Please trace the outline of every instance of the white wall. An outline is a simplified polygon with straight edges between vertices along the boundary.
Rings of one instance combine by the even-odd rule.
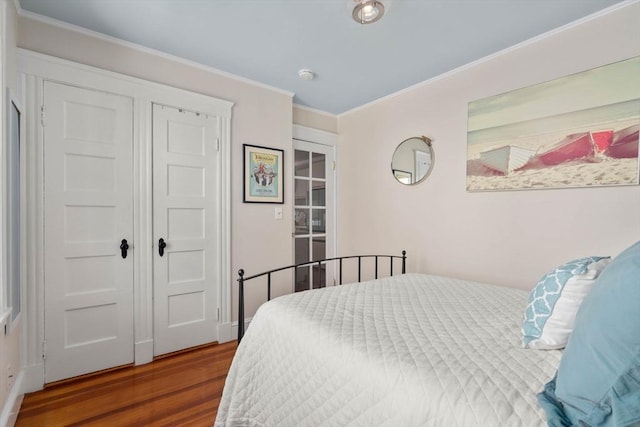
[[[338,220],[339,250],[341,254],[378,251],[399,253],[403,249],[408,250],[408,271],[429,272],[529,289],[549,269],[572,258],[591,255],[614,255],[640,238],[640,186],[622,187],[466,193],[466,148],[467,102],[539,83],[635,56],[640,55],[640,3],[635,3],[538,38],[479,62],[339,116]],[[412,187],[402,186],[394,180],[390,170],[390,161],[396,145],[407,138],[422,135],[432,138],[435,152],[435,167],[430,177],[423,183]]]

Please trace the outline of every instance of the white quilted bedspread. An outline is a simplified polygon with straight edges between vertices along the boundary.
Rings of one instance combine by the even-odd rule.
[[[215,426],[221,426],[439,426],[538,426],[546,424],[544,414],[537,404],[536,394],[554,374],[561,356],[560,352],[521,349],[520,329],[527,298],[525,291],[427,275],[408,274],[373,281],[283,296],[261,306],[237,351],[227,378]]]

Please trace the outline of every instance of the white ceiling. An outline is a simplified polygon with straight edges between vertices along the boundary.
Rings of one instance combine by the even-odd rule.
[[[350,4],[354,0],[18,0],[22,9],[196,62],[268,85],[295,93],[294,103],[336,114],[341,113],[484,57],[617,4],[636,0],[383,0],[388,10],[379,22],[362,26],[351,19]],[[311,68],[316,74],[316,79],[309,81],[299,80],[297,73],[300,68]]]

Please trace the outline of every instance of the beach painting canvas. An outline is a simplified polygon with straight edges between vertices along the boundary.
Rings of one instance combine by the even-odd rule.
[[[638,156],[640,117],[640,56],[525,88],[470,102],[468,106],[467,159],[467,191],[484,191],[634,185],[639,184],[639,161]]]

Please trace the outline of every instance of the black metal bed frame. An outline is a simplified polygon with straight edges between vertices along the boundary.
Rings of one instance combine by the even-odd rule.
[[[375,268],[374,279],[378,279],[378,262],[379,258],[389,258],[389,275],[393,276],[393,259],[402,259],[401,274],[406,274],[406,251],[402,250],[402,256],[392,255],[357,255],[329,258],[301,263],[278,268],[267,271],[250,276],[244,277],[245,272],[242,268],[238,272],[239,277],[237,280],[239,284],[238,331],[238,345],[240,342],[245,332],[244,293],[244,283],[249,280],[267,275],[267,301],[271,300],[271,274],[290,269],[295,269],[296,273],[299,267],[312,266],[316,266],[321,267],[322,265],[332,261],[339,261],[339,285],[342,285],[343,260],[358,258],[358,282],[361,282],[361,263],[363,258],[375,258]]]

